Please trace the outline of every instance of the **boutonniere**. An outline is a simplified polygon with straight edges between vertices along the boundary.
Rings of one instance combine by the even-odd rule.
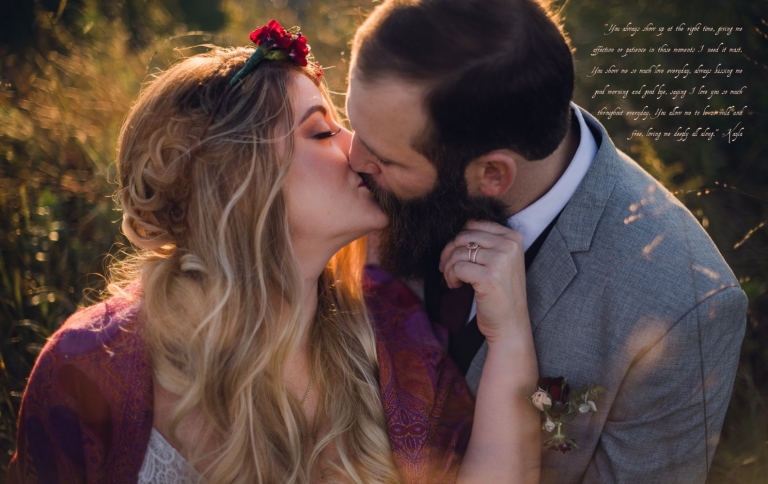
[[[578,450],[579,448],[575,441],[567,436],[563,431],[563,426],[581,414],[598,411],[596,403],[598,396],[606,390],[596,384],[584,385],[577,393],[572,393],[566,378],[561,377],[555,378],[541,378],[538,383],[538,389],[526,398],[542,413],[542,429],[545,434],[544,447],[551,450],[558,450],[565,453],[573,449]]]

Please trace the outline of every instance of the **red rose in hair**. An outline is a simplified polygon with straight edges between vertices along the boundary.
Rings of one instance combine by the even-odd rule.
[[[309,49],[306,38],[301,34],[300,33],[290,46],[289,52],[289,56],[298,64],[302,66],[307,66],[307,57],[309,54]]]
[[[287,50],[291,47],[292,37],[276,20],[270,20],[266,26],[257,29],[250,34],[250,38],[257,46],[264,42],[271,42],[273,47],[279,49]]]

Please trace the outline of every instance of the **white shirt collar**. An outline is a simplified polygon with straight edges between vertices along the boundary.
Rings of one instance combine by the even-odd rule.
[[[580,138],[579,145],[571,162],[561,177],[548,192],[532,204],[510,217],[507,221],[507,225],[521,233],[524,240],[524,250],[528,250],[530,246],[563,209],[572,197],[589,169],[598,149],[596,142],[577,105],[571,102],[571,107],[578,120],[580,129]]]

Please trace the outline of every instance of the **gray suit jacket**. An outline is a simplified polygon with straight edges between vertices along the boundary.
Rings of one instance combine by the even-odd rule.
[[[528,303],[541,376],[566,376],[575,388],[594,381],[608,390],[597,400],[598,412],[582,415],[566,426],[581,448],[567,454],[546,450],[542,454],[542,482],[573,483],[704,483],[731,394],[746,322],[747,297],[710,238],[689,211],[669,192],[625,154],[617,150],[602,125],[582,110],[600,148],[590,169],[551,232],[527,273]],[[487,352],[486,343],[474,358],[466,378],[476,392]]]

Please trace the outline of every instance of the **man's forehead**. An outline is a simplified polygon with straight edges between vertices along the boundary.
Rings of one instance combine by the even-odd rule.
[[[423,133],[427,118],[423,103],[425,89],[402,80],[391,78],[369,82],[351,76],[347,101],[348,116],[352,127],[371,150],[383,157],[397,161],[397,156],[412,156],[414,144]]]
[[[394,108],[406,106],[412,110],[424,110],[424,99],[427,93],[428,87],[425,83],[415,82],[400,78],[392,75],[388,75],[378,79],[366,79],[359,75],[356,69],[351,70],[349,82],[349,95],[358,98],[362,94],[365,99],[357,99],[358,102],[362,101],[375,102],[384,100],[381,104],[387,104]]]

